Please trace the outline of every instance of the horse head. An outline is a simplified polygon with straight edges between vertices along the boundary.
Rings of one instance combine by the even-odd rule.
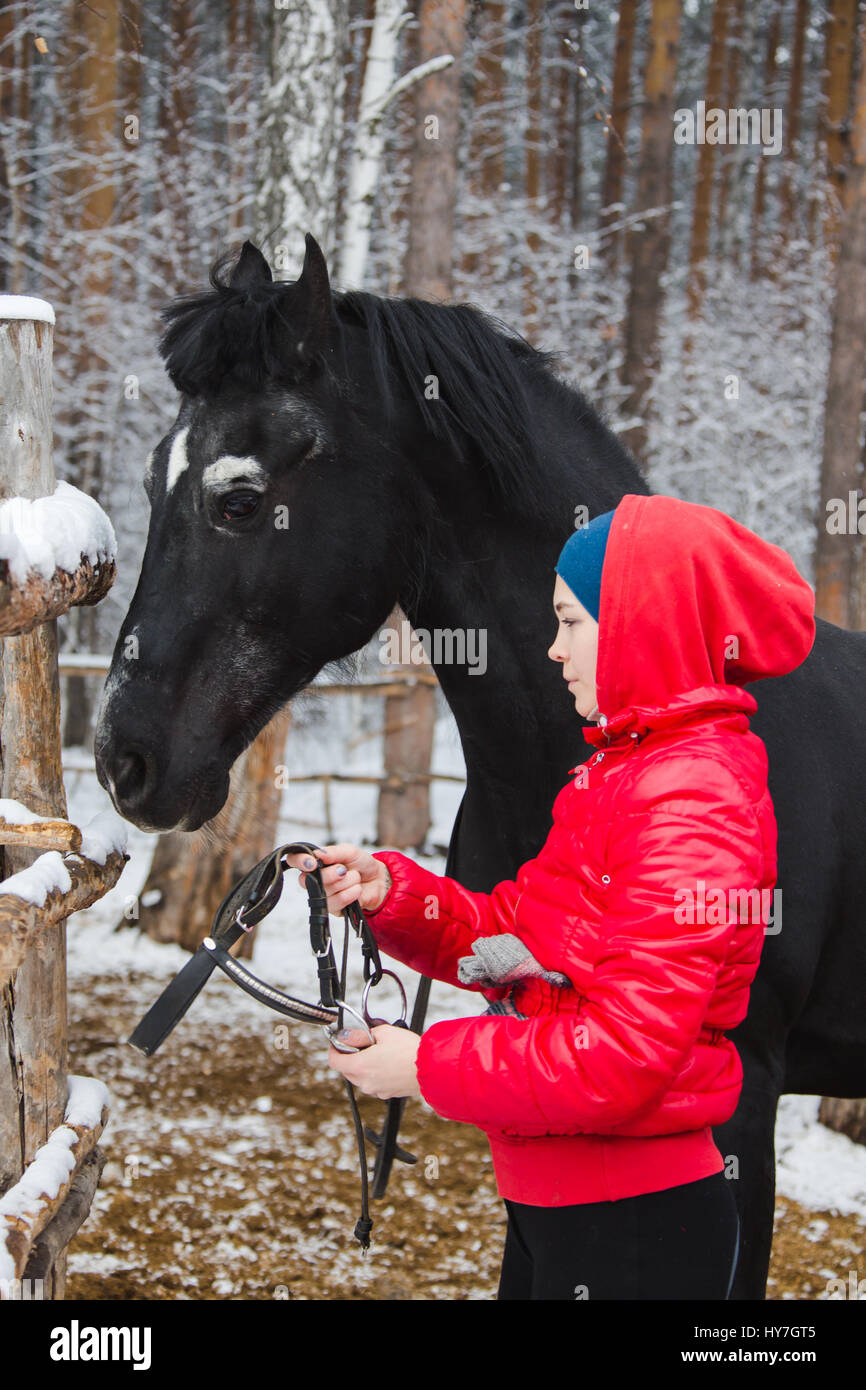
[[[151,517],[138,585],[118,636],[101,703],[95,740],[97,774],[121,815],[146,830],[196,829],[218,812],[228,796],[230,767],[281,706],[312,681],[322,666],[363,648],[392,610],[405,577],[407,542],[406,477],[397,452],[384,440],[368,365],[336,318],[325,258],[310,234],[299,280],[275,282],[263,253],[246,241],[239,257],[224,257],[212,268],[210,292],[180,297],[163,311],[167,326],[159,347],[180,398],[178,417],[148,458],[143,481]]]

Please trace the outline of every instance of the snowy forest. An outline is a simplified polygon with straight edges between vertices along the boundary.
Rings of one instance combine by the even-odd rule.
[[[57,684],[59,782],[29,800],[7,754],[28,718],[47,721],[35,674],[10,665],[19,635],[4,636],[3,816],[21,823],[3,853],[6,878],[33,865],[37,845],[24,813],[103,828],[102,857],[120,854],[115,880],[56,927],[55,977],[25,973],[23,946],[3,984],[2,1034],[11,1060],[0,1077],[0,1209],[65,1111],[37,1106],[25,1125],[22,1091],[45,1066],[29,1009],[69,1015],[53,1028],[51,1085],[97,1077],[107,1088],[108,1119],[80,1223],[42,1258],[0,1259],[0,1296],[79,1300],[368,1299],[486,1300],[495,1297],[505,1220],[482,1134],[410,1100],[399,1139],[421,1161],[395,1165],[367,1261],[351,1245],[359,1172],[349,1113],[315,1028],[292,1027],[289,1055],[273,1042],[275,1019],[219,974],[157,1057],[146,1059],[125,1046],[133,1026],[199,946],[224,895],[274,845],[292,840],[397,847],[442,875],[466,782],[465,742],[435,658],[410,687],[383,682],[379,636],[327,666],[237,757],[227,807],[193,833],[109,822],[110,798],[95,776],[94,739],[111,656],[138,584],[152,513],[143,486],[147,458],[173,426],[180,402],[159,350],[166,304],[206,289],[214,261],[252,241],[280,281],[300,279],[308,233],[323,251],[332,290],[474,306],[551,357],[557,377],[578,390],[633,459],[649,490],[719,509],[786,552],[815,591],[817,617],[853,632],[866,631],[863,476],[866,315],[866,3],[862,0],[421,0],[8,0],[0,5],[0,297],[32,296],[53,306],[53,477],[97,502],[114,527],[116,572],[105,591],[57,612],[56,650],[40,656]],[[774,1302],[866,1297],[866,1105],[853,1087],[830,1090],[780,1097],[775,1132],[775,1218],[765,1297]],[[306,937],[306,899],[293,889],[239,951],[260,977],[312,999],[317,975]],[[466,992],[436,983],[427,1023],[465,1016]],[[34,1276],[40,1294],[8,1293],[8,1284]],[[382,1103],[363,1100],[365,1120],[380,1126]],[[7,736],[12,691],[27,701]],[[516,528],[515,570],[533,532]],[[6,1220],[20,1230],[24,1208],[9,1201]],[[813,704],[796,707],[804,727],[819,717]],[[4,463],[2,498],[19,492]],[[408,989],[418,973],[396,966]]]
[[[776,3],[477,6],[424,7],[416,20],[398,4],[366,8],[217,2],[205,4],[5,4],[2,9],[2,289],[46,295],[65,315],[56,351],[57,474],[123,509],[125,541],[144,536],[131,497],[148,450],[175,409],[155,347],[160,305],[204,285],[215,256],[250,236],[285,279],[298,274],[308,229],[324,250],[334,286],[476,303],[561,358],[563,367],[639,457],[655,489],[731,508],[743,522],[785,545],[810,578],[822,486],[842,465],[826,455],[841,422],[825,422],[834,312],[852,333],[855,303],[836,304],[837,265],[857,256],[855,224],[843,225],[846,197],[855,214],[861,158],[855,93],[857,4]],[[767,111],[773,139],[752,128],[740,144],[670,140],[674,110],[695,111],[703,107]],[[133,566],[106,607],[75,616],[99,625],[126,599]],[[423,124],[431,111],[439,122],[435,140]],[[86,632],[82,644],[95,650],[101,633]]]

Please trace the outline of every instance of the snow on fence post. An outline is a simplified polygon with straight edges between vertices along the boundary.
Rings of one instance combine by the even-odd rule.
[[[102,878],[83,847],[80,874],[71,875],[58,850],[49,853],[31,875],[8,881],[33,865],[46,834],[75,836],[56,827],[68,817],[62,771],[56,615],[73,603],[98,601],[114,579],[113,530],[96,503],[64,484],[55,485],[52,457],[52,362],[54,311],[46,301],[20,296],[0,296],[0,633],[2,637],[2,704],[0,708],[0,789],[6,821],[13,812],[16,820],[8,842],[0,838],[5,918],[0,923],[0,941],[10,969],[0,972],[0,1204],[13,1225],[0,1224],[0,1274],[20,1276],[27,1246],[53,1221],[74,1185],[108,1115],[104,1107],[73,1131],[64,1122],[72,1102],[67,1075],[66,916],[106,891],[123,867],[125,847],[97,835],[90,840],[105,867]],[[69,1212],[96,1185],[89,1173],[83,1189],[81,1182],[41,1256],[42,1297],[62,1298],[65,1284],[65,1230],[74,1231]],[[99,537],[86,556],[79,549],[80,534]],[[50,889],[58,890],[49,911],[38,912]],[[6,1235],[18,1242],[16,1259],[6,1249]],[[53,822],[54,829],[34,829],[39,816]],[[64,1150],[62,1182],[57,1176],[57,1153]],[[44,891],[33,896],[34,882]]]

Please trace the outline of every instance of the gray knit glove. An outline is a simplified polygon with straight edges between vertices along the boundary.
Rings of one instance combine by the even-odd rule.
[[[530,978],[539,978],[560,987],[571,985],[568,977],[558,972],[546,971],[516,935],[507,933],[494,936],[476,938],[472,943],[473,955],[460,958],[458,962],[458,978],[461,983],[469,985],[479,985],[485,988],[504,985]]]

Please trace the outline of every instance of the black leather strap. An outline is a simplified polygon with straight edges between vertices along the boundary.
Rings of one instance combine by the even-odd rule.
[[[282,890],[284,872],[279,863],[286,847],[281,847],[254,866],[228,893],[216,911],[211,928],[211,937],[227,950],[249,929],[269,913],[279,900]],[[147,1056],[152,1056],[184,1016],[210,977],[216,961],[201,945],[191,959],[165,989],[129,1037],[128,1043]],[[240,910],[243,925],[236,920]]]
[[[159,1048],[190,1007],[211,975],[215,962],[202,946],[197,951],[170,983],[140,1022],[128,1039],[128,1043],[149,1058]]]

